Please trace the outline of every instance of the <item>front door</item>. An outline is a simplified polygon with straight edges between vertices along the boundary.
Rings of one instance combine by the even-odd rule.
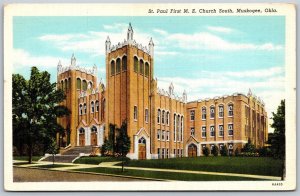
[[[91,135],[91,144],[92,146],[96,146],[97,144],[97,134],[94,132],[92,132]]]
[[[85,134],[79,134],[79,146],[85,146]]]
[[[190,146],[189,144],[188,151],[188,157],[196,157],[197,155],[197,149],[196,145],[192,144]]]
[[[146,159],[146,145],[144,144],[139,144],[139,150],[138,159]]]

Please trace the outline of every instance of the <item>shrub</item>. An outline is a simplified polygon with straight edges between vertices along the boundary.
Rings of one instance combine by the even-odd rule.
[[[211,151],[211,154],[215,155],[213,156],[218,156],[219,152],[219,150],[217,146],[215,145],[214,145]]]
[[[203,153],[205,156],[209,156],[210,153],[208,148],[206,147],[204,148],[203,149]]]
[[[222,156],[228,156],[228,150],[226,145],[224,145],[220,150],[221,157]]]
[[[266,147],[263,147],[258,149],[258,153],[260,157],[271,157],[272,156],[272,152],[270,148]]]
[[[241,149],[241,152],[245,153],[249,152],[250,153],[255,153],[256,151],[256,149],[254,145],[252,144],[250,139],[248,139],[248,143],[244,144],[246,145]]]
[[[240,155],[240,151],[239,148],[236,148],[234,154],[235,156],[239,156]]]

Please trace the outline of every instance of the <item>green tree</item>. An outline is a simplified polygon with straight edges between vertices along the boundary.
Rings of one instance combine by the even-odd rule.
[[[215,144],[212,148],[211,153],[212,154],[215,156],[218,156],[219,152],[219,150],[217,146]]]
[[[226,145],[224,145],[220,150],[221,157],[222,156],[228,156],[228,149]]]
[[[204,147],[202,151],[204,152],[202,153],[206,156],[209,156],[210,153],[208,148],[206,147]]]
[[[66,107],[59,105],[65,98],[64,92],[56,87],[56,83],[50,83],[50,75],[47,71],[41,72],[35,67],[32,66],[30,78],[29,80],[25,80],[23,76],[18,74],[12,74],[12,83],[13,90],[12,94],[13,138],[14,145],[16,145],[21,150],[24,145],[28,145],[28,152],[29,158],[28,162],[32,163],[32,158],[34,146],[43,142],[46,143],[51,143],[50,140],[55,137],[57,132],[63,133],[64,129],[62,126],[57,123],[57,118],[70,114]]]
[[[276,113],[272,112],[273,118],[272,116],[273,122],[271,125],[272,128],[274,128],[274,132],[271,138],[270,137],[268,142],[271,146],[271,150],[274,157],[282,160],[282,179],[284,179],[285,171],[285,156],[286,154],[285,149],[286,145],[285,136],[285,100],[281,100],[281,102],[277,109],[277,111]]]
[[[127,125],[126,121],[124,121],[121,126],[121,127],[117,129],[118,131],[118,135],[116,139],[116,153],[121,154],[122,160],[122,173],[124,170],[124,159],[130,150],[131,146],[131,142],[127,132]]]
[[[114,156],[115,155],[116,141],[116,125],[114,124],[110,124],[109,127],[110,133],[109,131],[109,136],[108,141],[110,145],[108,147],[110,148],[107,150],[112,151],[112,155]]]
[[[255,153],[256,152],[256,148],[255,147],[252,143],[249,137],[248,141],[241,150],[241,152],[248,153]]]

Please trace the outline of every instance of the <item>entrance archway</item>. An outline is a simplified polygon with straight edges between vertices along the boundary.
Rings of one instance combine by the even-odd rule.
[[[139,139],[138,142],[138,159],[146,159],[146,141],[144,137],[143,137]]]
[[[93,146],[97,146],[97,136],[98,132],[96,127],[94,125],[91,129],[91,145]]]
[[[82,128],[80,128],[79,133],[79,146],[85,146],[85,130]]]
[[[197,146],[194,144],[190,144],[188,147],[188,157],[196,157],[197,155]]]

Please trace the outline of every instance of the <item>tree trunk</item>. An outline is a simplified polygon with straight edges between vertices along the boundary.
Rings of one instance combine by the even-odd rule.
[[[33,146],[32,142],[29,146],[29,160],[28,161],[30,165],[32,162]]]

